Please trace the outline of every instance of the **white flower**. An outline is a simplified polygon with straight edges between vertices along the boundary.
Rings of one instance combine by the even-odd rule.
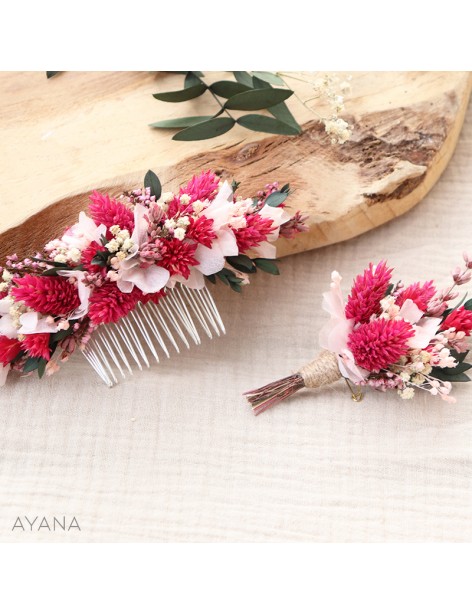
[[[94,221],[83,212],[79,213],[79,222],[68,229],[62,238],[62,242],[66,244],[70,248],[75,247],[82,251],[93,241],[100,242],[100,237],[106,233],[106,227],[102,224],[98,227]]]
[[[176,223],[174,219],[167,219],[164,223],[164,227],[168,230],[173,229],[176,227]]]
[[[176,228],[173,235],[174,237],[175,238],[179,240],[183,240],[185,236],[185,229],[183,228]]]
[[[180,197],[180,203],[186,205],[190,203],[191,197],[187,194],[182,194]]]
[[[111,253],[113,253],[117,252],[120,248],[120,243],[116,238],[111,240],[110,240],[105,246],[107,250]]]
[[[186,227],[190,224],[190,220],[188,216],[181,216],[177,221],[177,226],[180,227]]]
[[[172,200],[173,200],[174,196],[174,193],[172,192],[165,192],[161,194],[161,198],[160,199],[163,203],[167,203]]]
[[[12,280],[13,279],[13,275],[6,269],[4,269],[2,273],[2,278],[4,282],[8,282]]]
[[[407,387],[402,390],[398,390],[398,393],[401,398],[406,400],[411,399],[414,397],[415,393],[414,389],[411,387]]]
[[[334,118],[324,120],[325,130],[327,134],[331,136],[332,144],[343,144],[351,138],[352,134],[348,123],[344,120],[335,116]]]

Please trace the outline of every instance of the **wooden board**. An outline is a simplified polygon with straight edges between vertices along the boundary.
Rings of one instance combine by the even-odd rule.
[[[310,231],[289,242],[279,240],[280,255],[304,251],[351,238],[399,216],[419,202],[439,178],[452,155],[460,133],[472,85],[471,73],[354,73],[344,116],[353,126],[353,139],[342,146],[332,146],[315,116],[293,97],[287,102],[304,129],[299,137],[274,136],[251,132],[238,127],[215,140],[180,144],[170,139],[172,132],[151,130],[147,124],[160,119],[207,113],[211,97],[173,105],[156,101],[150,94],[182,87],[182,76],[171,73],[132,73],[65,73],[48,81],[43,73],[0,73],[0,162],[2,185],[0,193],[0,259],[15,251],[24,256],[61,232],[87,205],[87,195],[92,187],[117,192],[132,185],[139,185],[148,167],[158,172],[167,189],[173,189],[200,169],[212,168],[225,177],[241,180],[240,194],[250,195],[269,181],[289,182],[294,190],[290,205],[309,214]],[[312,97],[312,86],[297,79],[313,77],[295,72],[287,81],[302,101]],[[229,77],[223,73],[207,73],[208,80]]]

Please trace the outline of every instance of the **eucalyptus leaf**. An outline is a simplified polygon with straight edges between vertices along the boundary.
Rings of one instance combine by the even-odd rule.
[[[153,128],[164,129],[169,129],[186,128],[208,120],[214,117],[210,115],[208,116],[192,116],[159,121],[148,125]]]
[[[293,94],[293,90],[289,90],[266,88],[250,90],[235,95],[228,99],[224,106],[228,109],[241,110],[252,110],[265,109],[275,105],[287,99]]]
[[[150,188],[152,196],[155,196],[156,200],[159,200],[162,192],[162,188],[160,180],[157,176],[152,170],[148,170],[145,176],[144,181],[144,186]]]
[[[469,352],[469,350],[463,351],[465,352],[460,353],[453,349],[449,351],[452,357],[456,359],[459,363],[462,363],[465,359],[467,356]]]
[[[271,84],[255,76],[254,75],[253,80],[254,88],[270,88],[272,87]]]
[[[247,86],[248,88],[252,88],[253,86],[253,80],[251,76],[248,72],[244,71],[233,71],[233,74],[237,81],[242,84]]]
[[[464,308],[467,310],[472,311],[472,299],[470,299],[464,303]]]
[[[444,367],[443,372],[449,375],[453,375],[467,371],[472,368],[471,364],[464,362],[460,363],[454,367],[449,368],[445,368]]]
[[[431,376],[438,379],[442,381],[457,382],[465,382],[470,381],[470,377],[464,373],[450,374],[446,373],[444,369],[434,368],[431,372]]]
[[[216,278],[215,274],[210,274],[205,276],[208,281],[213,284],[216,284]]]
[[[232,81],[228,81],[222,80],[223,81],[218,81],[210,85],[210,90],[215,94],[223,98],[229,98],[237,94],[250,90],[251,88],[241,83],[236,82]]]
[[[62,71],[46,71],[47,80],[48,79],[49,79],[60,73]]]
[[[40,379],[44,376],[47,363],[47,361],[43,358],[42,357],[39,361],[37,371],[38,369],[38,375]]]
[[[180,141],[190,141],[203,140],[213,138],[228,132],[235,124],[235,120],[228,117],[218,117],[207,121],[196,124],[179,132],[173,136],[173,140]]]
[[[288,192],[277,191],[272,193],[266,198],[265,204],[266,204],[272,207],[277,207],[283,203],[286,199],[288,196]]]
[[[201,83],[201,81],[197,75],[193,72],[187,72],[184,82],[184,87],[187,89],[196,85],[202,84]]]
[[[274,260],[259,258],[252,260],[256,266],[261,270],[267,273],[274,275],[279,275],[280,273],[278,268]]]
[[[284,81],[277,75],[273,73],[264,71],[252,71],[252,74],[256,77],[273,85],[284,85]]]
[[[182,90],[167,92],[153,94],[153,97],[160,101],[177,103],[175,102],[181,102],[193,99],[203,94],[206,90],[207,86],[202,83],[189,87]]]
[[[281,121],[286,124],[293,126],[297,130],[297,134],[301,134],[301,128],[297,121],[284,102],[278,104],[268,108],[267,110],[277,119]]]
[[[60,330],[57,332],[51,335],[51,338],[52,342],[56,342],[60,341],[64,339],[68,336],[72,334],[73,330],[72,326],[70,326],[69,329],[64,330]]]
[[[249,114],[238,118],[237,123],[246,128],[255,131],[283,135],[298,135],[300,131],[293,126],[282,122],[275,118],[257,114]]]
[[[37,370],[39,366],[39,362],[45,359],[41,359],[40,357],[29,357],[26,361],[23,370],[24,373],[28,373]]]
[[[254,264],[250,258],[242,254],[240,255],[226,258],[227,262],[234,268],[239,271],[246,273],[256,273],[256,268]]]

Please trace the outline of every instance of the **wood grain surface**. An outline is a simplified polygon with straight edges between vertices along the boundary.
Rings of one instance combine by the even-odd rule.
[[[151,93],[181,88],[183,76],[169,73],[68,73],[47,80],[44,73],[0,73],[0,163],[2,182],[0,194],[0,258],[14,251],[24,256],[58,234],[87,206],[89,189],[98,188],[117,193],[130,186],[140,184],[148,167],[158,172],[167,189],[173,189],[201,169],[213,168],[223,177],[241,180],[240,194],[250,195],[269,181],[289,182],[294,190],[290,205],[309,214],[310,230],[289,243],[281,239],[278,247],[281,255],[308,250],[347,239],[374,228],[403,213],[418,203],[437,181],[449,161],[458,140],[472,86],[471,74],[462,72],[354,73],[344,116],[353,125],[353,138],[342,146],[332,146],[316,116],[301,103],[313,96],[312,86],[298,79],[313,80],[313,73],[293,73],[285,79],[298,94],[287,102],[304,129],[298,137],[264,135],[238,128],[214,140],[189,143],[171,141],[172,132],[151,130],[147,124],[165,118],[202,114],[215,104],[207,93],[200,99],[178,104],[161,103],[153,98]],[[206,73],[208,81],[229,77],[224,73]],[[327,114],[327,109],[316,106],[317,111]]]

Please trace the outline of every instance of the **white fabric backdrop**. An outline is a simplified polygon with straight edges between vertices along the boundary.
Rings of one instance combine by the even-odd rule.
[[[472,535],[472,384],[456,385],[457,405],[449,405],[424,394],[407,403],[393,394],[369,392],[361,404],[352,402],[343,382],[320,392],[306,392],[255,419],[241,395],[243,391],[288,374],[312,358],[317,350],[317,332],[326,318],[320,309],[321,293],[328,287],[331,269],[340,270],[347,290],[351,280],[368,262],[387,257],[403,281],[432,278],[447,284],[450,269],[460,262],[463,249],[472,250],[472,107],[454,158],[439,183],[420,205],[403,217],[350,242],[284,259],[280,278],[259,274],[241,296],[222,286],[213,292],[227,327],[227,336],[185,353],[108,391],[79,356],[52,378],[10,383],[0,392],[0,541],[316,541],[320,542],[471,541]],[[82,531],[11,531],[17,516],[76,517]]]

